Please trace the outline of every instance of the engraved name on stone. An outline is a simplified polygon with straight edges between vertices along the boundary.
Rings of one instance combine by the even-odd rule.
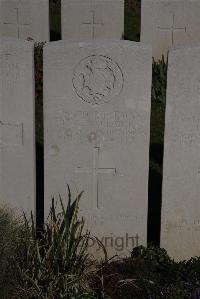
[[[66,142],[85,143],[92,146],[98,146],[104,142],[109,143],[119,142],[121,144],[130,144],[134,142],[136,135],[143,133],[145,129],[143,125],[142,116],[138,112],[128,111],[99,112],[97,111],[82,111],[79,110],[75,111],[65,111],[60,113],[55,117],[54,115],[54,122],[60,124],[60,119],[62,119],[62,127],[59,126],[58,137]]]

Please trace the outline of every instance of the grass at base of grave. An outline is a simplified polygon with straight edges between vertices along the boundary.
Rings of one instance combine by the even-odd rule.
[[[68,208],[61,213],[55,209],[52,203],[51,216],[43,232],[36,237],[35,226],[33,222],[24,222],[15,217],[14,211],[0,206],[0,233],[1,237],[0,244],[0,299],[44,299],[48,298],[81,299],[198,299],[200,284],[200,257],[191,258],[189,261],[174,262],[167,254],[166,250],[150,246],[146,248],[142,246],[133,249],[130,256],[126,258],[114,257],[108,261],[101,263],[89,258],[86,245],[80,253],[78,244],[81,236],[87,241],[89,234],[83,234],[79,229],[84,222],[77,218],[78,208],[76,199],[68,202]]]
[[[50,210],[49,216],[40,232],[37,232],[33,216],[28,220],[23,214],[21,218],[15,216],[14,210],[9,209],[0,206],[0,233],[1,237],[0,242],[0,299],[48,299],[53,298],[72,299],[97,299],[96,292],[91,286],[93,279],[100,281],[100,279],[97,275],[98,271],[98,263],[88,252],[88,241],[92,238],[87,230],[84,229],[84,220],[78,218],[79,202],[81,198],[82,192],[72,199],[70,190],[68,187],[68,197],[63,199],[59,198],[60,206],[59,212],[56,208],[56,200],[52,199],[52,204]],[[102,291],[98,289],[99,299],[108,298],[102,295]]]
[[[124,259],[119,259],[112,261],[104,267],[103,272],[105,292],[110,295],[112,299],[189,299],[198,299],[200,292],[200,257],[192,258],[187,261],[175,262],[169,257],[164,249],[149,246],[148,248],[140,246],[132,251],[132,256]]]

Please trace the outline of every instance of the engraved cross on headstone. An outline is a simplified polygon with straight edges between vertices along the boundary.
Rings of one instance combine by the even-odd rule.
[[[20,37],[20,28],[24,26],[31,26],[31,24],[30,23],[26,23],[20,22],[19,12],[19,8],[14,8],[14,9],[16,13],[16,22],[12,23],[13,22],[5,22],[2,24],[7,25],[12,25],[17,26],[17,36],[19,40]]]
[[[105,25],[101,22],[99,23],[95,21],[96,17],[95,19],[96,15],[94,10],[92,10],[91,12],[90,10],[91,16],[91,17],[90,21],[83,22],[82,25],[84,25],[91,26],[92,32],[92,37],[94,40],[95,36],[95,29],[97,26],[101,26]]]
[[[76,172],[79,173],[88,174],[92,174],[93,178],[93,198],[95,199],[97,206],[98,209],[99,207],[99,174],[107,174],[116,175],[117,171],[116,172],[116,168],[103,167],[99,167],[99,163],[100,147],[94,147],[93,150],[93,165],[92,169],[88,168],[77,167]]]
[[[176,27],[175,24],[175,15],[173,12],[172,17],[172,25],[169,27],[158,27],[158,29],[162,32],[171,32],[171,43],[173,46],[175,41],[174,38],[174,33],[178,31],[181,32],[186,32],[186,26],[184,27]]]

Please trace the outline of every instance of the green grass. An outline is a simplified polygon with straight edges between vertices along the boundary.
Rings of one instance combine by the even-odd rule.
[[[108,290],[112,298],[123,299],[197,299],[200,297],[197,296],[200,285],[200,257],[193,258],[188,261],[174,262],[167,254],[166,250],[155,247],[146,248],[141,246],[134,249],[131,257],[118,261],[112,261],[103,268],[105,290]]]
[[[92,259],[87,251],[88,234],[83,232],[84,221],[78,219],[78,203],[82,195],[80,193],[75,200],[71,199],[70,189],[69,194],[67,208],[61,207],[61,211],[57,211],[53,200],[49,219],[46,224],[42,233],[37,237],[34,222],[23,221],[16,217],[13,210],[4,207],[0,207],[0,299],[110,299],[177,299],[196,299],[200,285],[200,257],[195,257],[187,261],[175,262],[169,257],[164,249],[149,246],[148,248],[141,246],[133,249],[130,257],[123,259],[113,259],[100,263]]]
[[[13,269],[13,260],[18,251],[18,247],[20,243],[21,237],[25,238],[23,225],[23,221],[15,215],[14,211],[8,207],[4,206],[0,206],[0,298],[2,299],[6,298],[10,298],[9,295],[14,290],[16,280],[15,279],[17,275],[17,271],[15,267]]]
[[[25,217],[23,221],[16,217],[13,211],[4,207],[0,207],[0,299],[7,299],[112,299],[186,299],[196,299],[200,285],[200,257],[195,257],[187,261],[175,262],[167,255],[166,250],[150,246],[146,248],[142,246],[133,249],[131,255],[124,259],[113,259],[99,263],[88,254],[87,247],[89,234],[83,230],[84,221],[78,218],[78,204],[82,194],[80,194],[72,201],[69,189],[69,194],[67,208],[62,207],[61,200],[61,212],[57,210],[53,200],[49,218],[42,232],[37,237],[34,221],[27,222]]]
[[[0,232],[1,236],[0,245],[0,299],[73,299],[93,299],[97,298],[97,293],[92,287],[92,283],[94,279],[98,281],[101,287],[101,279],[98,273],[99,265],[95,259],[88,251],[88,243],[91,238],[89,232],[84,229],[84,220],[78,218],[79,203],[82,193],[78,194],[74,200],[68,187],[68,198],[64,201],[60,197],[58,201],[60,209],[58,211],[56,201],[53,199],[48,219],[46,221],[42,230],[38,234],[36,231],[36,226],[32,216],[29,222],[24,216],[24,220],[20,222],[14,217],[14,213],[4,208],[0,209]],[[100,289],[98,291],[100,299],[106,298]]]

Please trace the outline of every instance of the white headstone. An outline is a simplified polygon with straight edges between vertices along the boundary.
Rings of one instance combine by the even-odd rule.
[[[103,38],[122,39],[124,30],[124,0],[62,0],[62,6],[61,10],[62,20],[62,39],[72,39],[77,40],[92,39]]]
[[[163,180],[162,226],[161,235],[161,246],[167,249],[170,255],[176,259],[184,259],[200,255],[200,203],[199,199],[200,189],[200,45],[196,47],[177,49],[170,52],[169,57],[167,100],[166,113],[165,140]]]
[[[81,213],[86,218],[88,227],[92,233],[99,237],[110,253],[127,254],[135,245],[147,243],[147,215],[149,148],[151,87],[151,49],[147,46],[131,42],[120,41],[110,42],[73,43],[63,41],[52,43],[46,46],[44,52],[44,102],[45,138],[45,212],[48,213],[52,196],[60,194],[66,200],[68,183],[73,190],[85,190],[81,203]]]
[[[142,0],[141,19],[141,41],[151,43],[153,48],[153,55],[156,59],[160,59],[163,53],[165,56],[167,56],[168,51],[171,46],[181,45],[200,41],[200,0]]]
[[[35,203],[35,163],[34,140],[34,98],[33,47],[31,43],[14,39],[8,39],[4,38],[0,40],[0,203],[5,203],[17,208],[21,208],[26,212],[34,211]]]
[[[12,37],[20,39],[25,39],[30,38],[37,42],[49,41],[49,0],[0,0],[0,37]]]

